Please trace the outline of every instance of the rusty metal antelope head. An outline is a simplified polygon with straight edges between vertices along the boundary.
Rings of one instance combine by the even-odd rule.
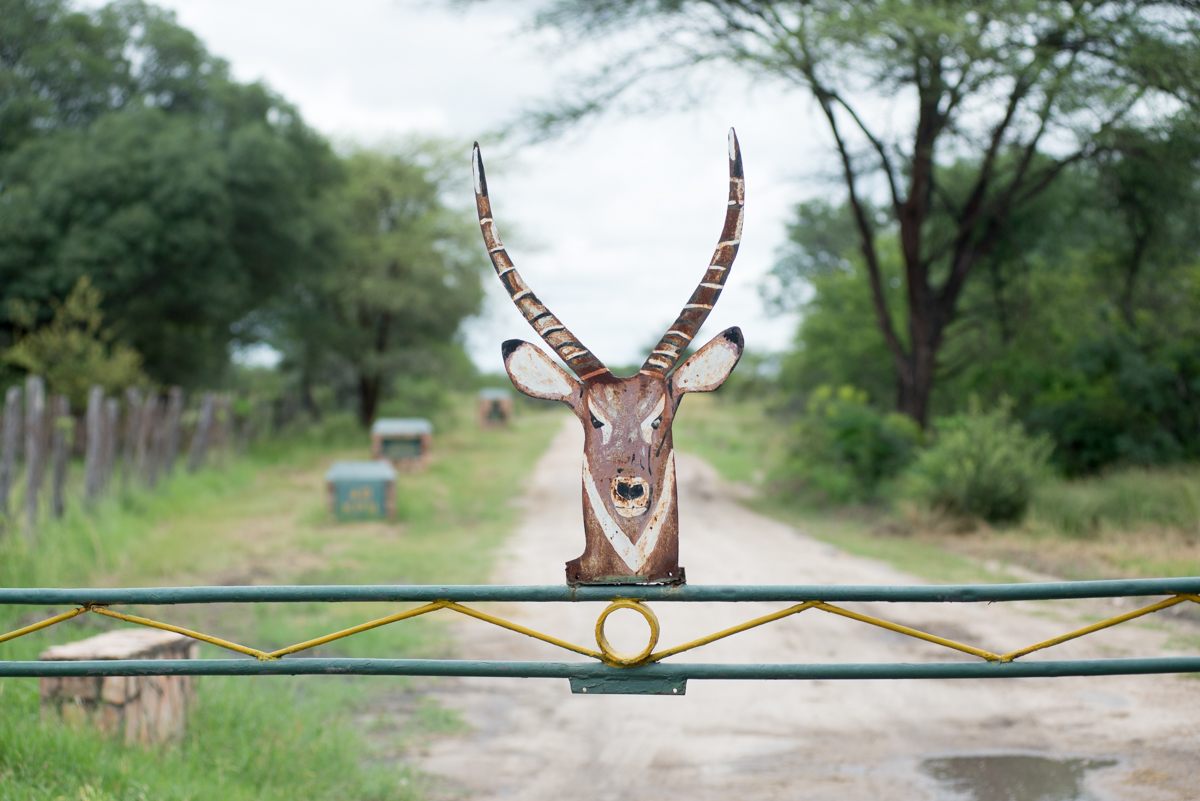
[[[477,143],[473,153],[474,183],[480,227],[496,273],[523,316],[575,375],[563,370],[542,349],[521,340],[507,340],[501,348],[506,369],[516,388],[526,395],[563,402],[573,410],[584,427],[583,502],[586,543],[582,556],[566,564],[569,583],[592,584],[598,583],[683,582],[683,572],[678,563],[678,510],[671,425],[684,393],[717,390],[741,357],[744,343],[740,328],[728,328],[677,367],[678,361],[700,329],[720,295],[739,247],[743,217],[744,185],[741,157],[736,135],[729,130],[729,190],[727,215],[718,245],[707,271],[682,311],[647,358],[637,375],[617,378],[543,304],[519,275],[501,242],[492,214],[485,173]]]

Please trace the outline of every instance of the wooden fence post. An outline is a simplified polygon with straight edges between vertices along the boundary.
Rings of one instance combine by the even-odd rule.
[[[155,452],[154,448],[155,430],[158,422],[160,402],[157,393],[150,392],[145,398],[139,418],[136,449],[136,465],[135,472],[147,486],[153,487],[156,479],[155,470]]]
[[[0,514],[7,518],[9,514],[9,498],[15,478],[18,453],[20,449],[22,428],[21,389],[16,385],[7,390],[5,400],[2,439],[0,446],[3,452],[0,456]]]
[[[37,521],[40,484],[43,476],[43,444],[45,413],[44,380],[39,376],[29,376],[26,381],[25,396],[26,499],[25,503],[28,526],[27,536],[32,536]]]
[[[220,393],[216,396],[215,409],[215,419],[213,445],[218,451],[217,455],[220,467],[224,468],[229,460],[231,449],[231,438],[233,421],[231,395],[227,393]]]
[[[102,465],[101,470],[100,491],[107,489],[111,482],[116,460],[120,414],[120,402],[118,398],[114,397],[106,399],[104,410]]]
[[[194,472],[201,467],[204,461],[209,442],[210,434],[213,426],[215,397],[213,392],[206,392],[203,396],[199,419],[191,442],[187,467],[190,472]]]
[[[141,414],[143,402],[140,391],[135,387],[130,387],[125,390],[126,402],[126,407],[123,448],[122,453],[122,487],[128,487],[131,478],[134,474],[135,466],[136,447],[140,426]]]
[[[74,422],[70,412],[69,399],[63,395],[55,395],[51,401],[52,432],[51,445],[53,465],[52,503],[54,518],[61,518],[65,512],[64,490],[69,459],[68,440],[74,429]]]
[[[181,419],[184,402],[184,396],[181,387],[175,386],[169,389],[164,426],[164,450],[162,464],[164,474],[169,476],[173,471],[179,448],[181,433]]]
[[[237,444],[237,452],[239,456],[244,455],[246,449],[257,433],[257,423],[262,411],[259,404],[247,402],[248,413],[242,418],[237,430],[236,440]]]
[[[105,440],[104,423],[104,389],[96,384],[89,389],[86,420],[85,482],[85,496],[90,500],[95,499],[101,491]]]

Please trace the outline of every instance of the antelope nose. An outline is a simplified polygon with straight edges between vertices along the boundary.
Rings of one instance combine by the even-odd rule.
[[[619,480],[616,485],[616,491],[619,497],[626,500],[635,500],[643,496],[645,489],[643,485],[639,483],[632,483]]]

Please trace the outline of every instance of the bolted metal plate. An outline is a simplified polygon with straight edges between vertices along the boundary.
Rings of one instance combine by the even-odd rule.
[[[625,694],[648,695],[685,695],[687,678],[655,677],[608,678],[572,677],[570,681],[572,692],[576,694]]]

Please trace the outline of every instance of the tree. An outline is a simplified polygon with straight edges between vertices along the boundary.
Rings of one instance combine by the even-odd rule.
[[[22,300],[47,313],[50,299],[64,297],[84,275],[104,294],[104,312],[116,337],[138,351],[150,376],[160,382],[210,386],[223,377],[234,337],[247,335],[242,320],[289,286],[296,275],[329,256],[327,226],[320,214],[320,196],[338,180],[339,164],[323,139],[310,130],[292,107],[260,85],[242,85],[230,79],[226,63],[209,55],[194,34],[176,25],[170,13],[138,2],[117,2],[91,14],[70,13],[59,2],[0,0],[0,271],[0,301]],[[0,319],[0,340],[14,335],[13,321]]]
[[[328,215],[335,227],[340,258],[298,283],[264,324],[277,330],[277,344],[302,374],[306,388],[314,371],[347,369],[352,376],[360,421],[365,427],[373,421],[380,402],[399,376],[412,379],[452,372],[460,366],[461,347],[456,337],[462,321],[479,310],[483,298],[481,271],[487,262],[477,243],[478,232],[470,217],[446,206],[442,198],[448,181],[431,149],[415,148],[401,156],[361,150],[346,157],[346,182],[328,198]]]
[[[1116,127],[1150,124],[1200,97],[1200,13],[1191,2],[1129,0],[908,3],[897,0],[854,2],[840,0],[558,0],[537,16],[540,23],[589,41],[632,29],[646,34],[632,52],[621,53],[566,102],[532,115],[541,131],[551,132],[607,107],[646,76],[678,73],[703,63],[722,62],[803,90],[817,102],[833,139],[880,330],[896,369],[896,408],[925,424],[946,329],[953,323],[967,278],[997,245],[1008,219],[1050,186],[1067,167],[1095,152]],[[900,246],[907,315],[905,337],[887,304],[880,254],[881,225],[868,213],[872,182],[882,187]],[[907,135],[889,138],[866,112],[881,97],[898,98],[913,105],[915,119]],[[949,162],[971,166],[963,194],[946,193],[941,174]]]
[[[996,246],[965,285],[956,320],[946,331],[931,408],[934,415],[962,414],[974,395],[993,405],[1011,401],[1014,414],[1030,429],[1053,437],[1055,465],[1067,475],[1092,473],[1115,463],[1149,465],[1194,460],[1200,452],[1200,300],[1200,242],[1196,217],[1200,212],[1200,165],[1193,154],[1191,125],[1179,118],[1162,131],[1114,134],[1115,144],[1068,167],[1049,189],[1009,218]],[[786,357],[780,379],[796,410],[820,384],[856,384],[879,403],[892,373],[887,347],[875,326],[861,251],[855,247],[850,204],[801,203],[789,231],[790,244],[775,267],[783,279],[772,295],[803,312],[796,351]],[[904,319],[895,228],[881,239],[881,259],[891,311],[898,321]],[[969,173],[951,165],[942,172],[947,192],[958,191],[957,177]]]
[[[1097,256],[1107,277],[1121,288],[1115,302],[1126,325],[1131,331],[1175,317],[1165,309],[1180,298],[1170,279],[1180,266],[1200,260],[1200,117],[1181,114],[1154,128],[1123,127],[1112,130],[1095,160],[1098,195],[1102,200],[1102,212],[1110,223],[1096,232]],[[1168,337],[1179,336],[1183,331],[1162,332]]]
[[[114,340],[111,331],[105,328],[100,308],[102,295],[84,276],[63,301],[52,303],[53,319],[47,324],[36,328],[37,310],[25,303],[13,301],[10,316],[22,330],[15,344],[3,352],[3,361],[27,373],[45,376],[51,392],[68,396],[73,409],[85,409],[90,386],[99,385],[111,393],[146,382],[146,378],[141,369],[141,357],[137,352]]]

